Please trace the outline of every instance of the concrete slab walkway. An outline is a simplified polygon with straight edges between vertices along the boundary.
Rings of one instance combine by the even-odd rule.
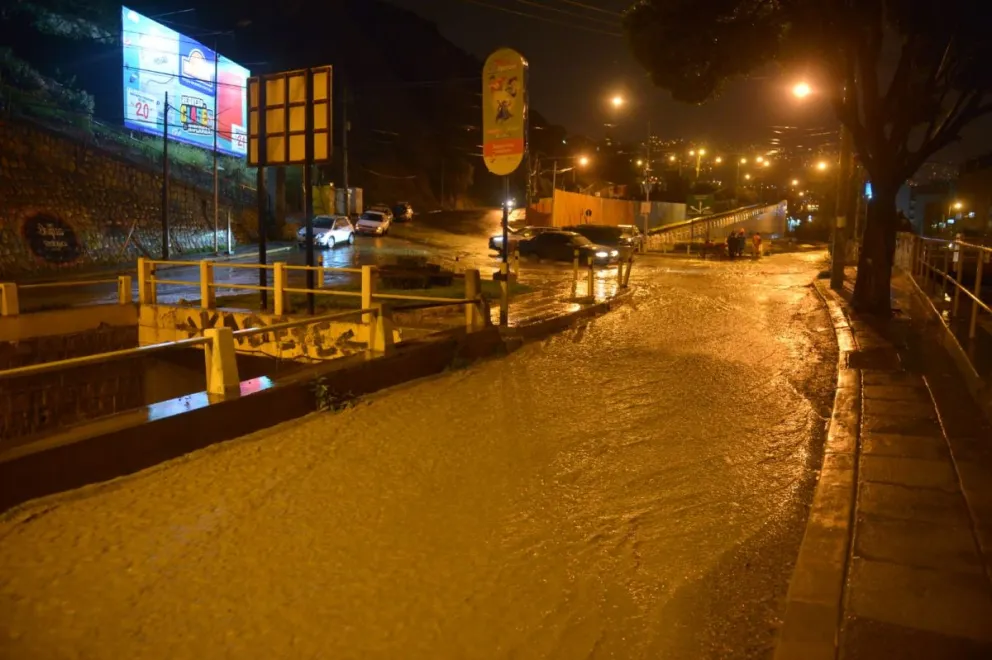
[[[841,350],[839,386],[823,470],[789,595],[789,605],[775,658],[992,658],[992,431],[943,348],[929,337],[908,291],[896,290],[896,304],[904,313],[880,326],[851,316],[842,297],[821,287],[833,314]]]

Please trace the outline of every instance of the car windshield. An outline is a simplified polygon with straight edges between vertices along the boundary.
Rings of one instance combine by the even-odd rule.
[[[347,218],[338,218],[334,224],[334,229],[345,229],[349,228],[350,224]]]
[[[383,214],[376,212],[366,212],[361,215],[360,219],[363,220],[380,223],[383,221]]]
[[[575,246],[585,246],[592,245],[592,243],[589,239],[581,235],[577,235],[572,237],[570,243]]]
[[[325,216],[319,216],[313,219],[313,225],[314,229],[330,229],[332,222],[332,218]]]

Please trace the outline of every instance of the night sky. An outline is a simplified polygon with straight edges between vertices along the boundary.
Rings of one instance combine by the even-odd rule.
[[[681,137],[701,144],[740,143],[769,143],[774,125],[835,129],[837,124],[824,103],[795,101],[788,92],[800,72],[764,71],[750,79],[730,83],[718,98],[698,107],[673,101],[668,93],[653,87],[644,70],[636,63],[623,38],[605,33],[621,33],[619,13],[632,4],[629,0],[580,0],[580,4],[598,7],[610,13],[588,10],[565,0],[388,0],[435,22],[444,36],[458,46],[482,59],[501,45],[516,48],[530,63],[532,106],[552,122],[594,138],[604,137],[614,116],[607,99],[619,91],[630,103],[617,117],[616,135],[623,140],[642,140],[650,120],[653,133],[664,138]],[[938,160],[957,160],[986,153],[992,148],[992,121],[966,132],[966,141],[939,154]],[[580,29],[579,24],[594,30]]]

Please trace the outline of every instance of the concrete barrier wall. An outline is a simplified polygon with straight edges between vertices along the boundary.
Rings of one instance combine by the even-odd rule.
[[[72,334],[103,327],[125,327],[136,328],[138,321],[138,306],[133,304],[106,304],[26,313],[13,316],[0,317],[0,342],[12,342],[47,336]]]
[[[339,321],[328,321],[236,339],[235,344],[236,351],[243,354],[260,355],[281,359],[309,362],[331,360],[366,351],[370,328],[356,320],[355,322]],[[205,328],[228,327],[235,331],[248,328],[259,328],[286,322],[305,317],[280,316],[264,313],[228,310],[204,310],[197,308],[163,305],[146,305],[139,307],[138,340],[140,346],[201,336]],[[394,329],[394,343],[400,343],[401,332]]]

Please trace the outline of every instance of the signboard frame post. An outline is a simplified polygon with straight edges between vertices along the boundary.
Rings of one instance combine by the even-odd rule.
[[[315,272],[311,269],[315,266],[314,243],[313,208],[312,175],[314,160],[313,111],[313,71],[307,67],[304,72],[306,93],[305,110],[305,152],[303,168],[304,208],[306,223],[306,264],[309,268],[306,272],[307,308],[309,315],[315,315],[315,295],[313,291],[315,284]]]
[[[259,243],[258,251],[260,298],[260,307],[263,311],[267,309],[268,298],[267,294],[268,276],[266,265],[267,255],[267,237],[266,233],[267,195],[265,188],[265,168],[263,164],[267,159],[267,141],[261,138],[257,143],[258,163],[256,173],[256,200],[257,206]],[[266,106],[266,84],[258,84],[256,88],[257,92],[259,110],[257,117],[258,134],[263,137],[266,133],[266,114],[264,110]],[[249,98],[249,107],[251,102]]]
[[[169,260],[169,246],[170,238],[169,217],[170,175],[169,171],[168,138],[169,114],[169,94],[165,91],[164,100],[163,145],[163,166],[162,201],[162,260]]]
[[[502,250],[499,277],[501,285],[500,326],[508,326],[509,268],[508,222],[509,218],[509,176],[517,170],[528,154],[529,105],[527,92],[528,82],[528,63],[520,53],[508,48],[499,48],[487,58],[482,70],[483,157],[487,170],[504,179],[502,207]],[[526,204],[530,203],[528,192]]]

